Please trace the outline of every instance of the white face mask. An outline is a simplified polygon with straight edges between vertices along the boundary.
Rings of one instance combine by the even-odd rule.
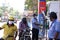
[[[11,24],[15,22],[14,21],[10,21],[7,23]]]

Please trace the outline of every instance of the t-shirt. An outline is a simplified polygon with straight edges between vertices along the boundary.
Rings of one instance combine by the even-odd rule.
[[[15,25],[10,27],[9,28],[7,24],[5,24],[1,27],[4,29],[3,39],[5,39],[5,38],[9,36],[7,35],[14,36],[14,34],[17,30],[17,26]]]
[[[35,22],[39,23],[37,19],[33,18],[32,21],[32,28],[39,29],[39,25],[34,24]]]
[[[58,33],[59,31],[59,34],[57,38],[58,39],[60,39],[60,22],[57,21],[59,20],[54,20],[54,23],[53,21],[48,31],[48,37],[50,38],[54,38],[57,31]]]

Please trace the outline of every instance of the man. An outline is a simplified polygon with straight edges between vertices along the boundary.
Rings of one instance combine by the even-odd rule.
[[[25,29],[28,27],[27,20],[25,17],[23,18],[22,19],[22,20],[19,24],[19,40],[23,40],[20,38],[25,34],[23,34]]]
[[[37,15],[35,14],[33,14],[32,25],[32,40],[38,40],[39,28],[39,24],[37,19]]]
[[[48,36],[49,40],[54,40],[52,39],[56,40],[60,40],[60,25],[59,27],[60,23],[57,19],[57,16],[55,12],[51,12],[50,15],[50,20],[53,22],[51,24],[48,32]]]
[[[17,27],[14,23],[14,19],[11,15],[11,18],[10,16],[7,23],[5,23],[1,28],[0,26],[0,30],[3,29],[4,29],[4,33],[2,38],[0,40],[16,40],[17,34]]]

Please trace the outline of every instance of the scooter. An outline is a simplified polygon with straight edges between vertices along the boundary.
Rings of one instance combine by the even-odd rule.
[[[29,27],[28,27],[24,29],[22,33],[22,37],[21,35],[20,40],[31,40],[30,34],[31,36],[30,29]]]

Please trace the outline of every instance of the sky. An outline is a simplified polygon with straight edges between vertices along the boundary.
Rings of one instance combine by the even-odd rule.
[[[14,9],[18,10],[18,11],[23,12],[24,11],[24,3],[25,3],[25,0],[0,0],[0,6],[2,6],[2,4],[5,4],[8,5],[9,7],[13,7]],[[9,4],[9,5],[8,4]]]

